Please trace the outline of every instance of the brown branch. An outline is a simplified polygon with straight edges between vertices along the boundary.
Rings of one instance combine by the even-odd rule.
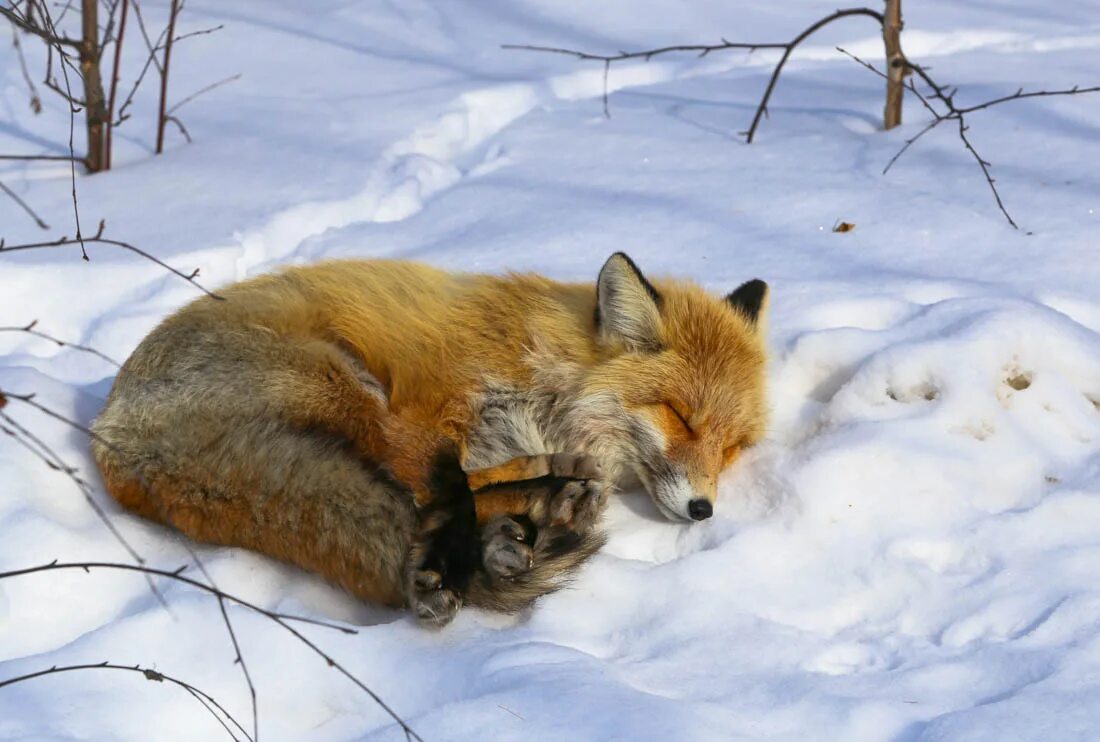
[[[83,109],[87,106],[84,100],[73,96],[70,91],[63,89],[57,82],[55,78],[47,78],[44,82],[45,86],[57,94],[69,103],[71,107],[78,109]]]
[[[170,115],[189,102],[202,95],[226,84],[236,81],[242,77],[242,73],[238,73],[206,86],[187,96],[170,107],[166,113]]]
[[[112,536],[138,565],[144,565],[145,560],[121,533],[92,495],[92,489],[89,483],[79,476],[77,469],[65,463],[58,453],[44,441],[4,412],[0,412],[0,432],[6,435],[41,461],[49,468],[64,474],[77,486],[97,517],[104,525]],[[163,606],[167,606],[167,602],[150,577],[146,574],[146,580],[153,595]],[[10,399],[26,401],[26,395],[5,394],[0,390],[0,408]]]
[[[500,45],[503,50],[518,50],[550,53],[571,56],[581,60],[611,62],[639,59],[649,61],[652,57],[670,53],[694,52],[703,58],[712,52],[732,49],[752,51],[771,48],[778,49],[787,46],[782,43],[734,43],[723,39],[721,43],[708,45],[676,45],[635,52],[622,51],[611,55],[603,55],[565,48],[532,45],[510,44]]]
[[[157,53],[161,49],[161,44],[167,32],[167,27],[163,30],[154,44],[147,30],[141,10],[141,6],[139,0],[131,0],[138,27],[145,44],[148,53],[141,71],[135,80],[125,100],[119,110],[119,117],[114,123],[116,125],[129,118],[127,111],[146,76],[150,67],[156,67],[158,74],[163,72]]]
[[[0,333],[9,332],[18,332],[28,334],[51,342],[60,347],[66,347],[93,355],[117,367],[122,366],[118,362],[96,349],[92,347],[65,341],[36,329],[39,320],[35,320],[24,326],[16,326],[0,327]]]
[[[17,161],[34,161],[38,160],[47,161],[69,161],[74,160],[78,162],[83,162],[83,158],[75,158],[69,155],[0,155],[0,161],[6,160]]]
[[[220,25],[186,33],[175,37],[172,43],[177,43],[184,40],[195,37],[214,33],[225,28],[224,24],[218,24]]]
[[[1076,85],[1071,88],[1062,90],[1048,91],[1047,90],[1026,92],[1021,88],[1011,95],[1004,96],[979,104],[967,107],[955,108],[954,112],[960,115],[967,114],[1012,101],[1038,97],[1065,96],[1100,92],[1100,86],[1095,86],[1082,88]]]
[[[902,147],[891,157],[883,170],[883,174],[887,173],[906,151],[918,140],[941,124],[950,121],[957,122],[959,138],[964,147],[977,163],[1001,213],[1013,228],[1020,228],[1007,210],[990,170],[992,166],[977,150],[968,135],[969,127],[965,119],[966,115],[1017,100],[1041,97],[1068,96],[1100,92],[1100,86],[1085,87],[1075,86],[1067,89],[1057,90],[1026,91],[1021,87],[1014,93],[969,106],[960,106],[955,103],[956,91],[936,82],[925,68],[905,59],[904,64],[913,73],[932,91],[929,95],[923,94],[911,79],[904,86],[916,95],[933,118],[921,130],[906,140]],[[839,47],[838,49],[865,68],[880,76],[887,76],[869,63]],[[945,110],[938,110],[933,102],[938,102]]]
[[[766,49],[782,50],[782,54],[775,67],[748,130],[742,133],[748,144],[752,142],[760,122],[767,114],[768,104],[783,69],[793,51],[807,38],[825,26],[843,18],[858,16],[866,16],[875,19],[881,26],[884,22],[884,14],[869,8],[850,8],[839,10],[818,20],[789,41],[766,43],[731,42],[723,38],[721,43],[708,45],[678,45],[633,52],[621,52],[610,55],[602,55],[566,48],[510,44],[502,45],[502,49],[531,51],[567,55],[583,61],[601,61],[604,65],[604,77],[603,102],[605,115],[609,116],[608,103],[608,86],[607,81],[610,65],[615,62],[637,59],[648,61],[657,56],[669,53],[695,52],[702,58],[714,52],[730,50],[745,50],[749,52]]]
[[[193,140],[187,129],[179,118],[173,115],[165,115],[165,121],[169,121],[175,125],[183,136],[188,144],[192,143]]]
[[[161,71],[159,109],[156,145],[155,150],[158,155],[163,152],[165,130],[167,122],[166,108],[167,104],[167,91],[171,53],[175,26],[179,11],[179,0],[171,0],[169,20],[164,48],[164,59]]]
[[[12,38],[13,46],[16,52],[22,76],[30,94],[30,106],[33,112],[37,115],[41,113],[42,109],[42,103],[36,87],[30,75],[20,39],[17,27],[12,25]]]
[[[57,33],[55,29],[41,27],[32,19],[28,22],[27,18],[20,15],[14,11],[12,7],[0,7],[0,14],[21,30],[38,37],[51,46],[66,46],[75,49],[80,49],[80,41]]]
[[[36,223],[39,228],[46,230],[50,228],[48,224],[44,222],[32,208],[17,194],[4,183],[0,180],[0,191],[2,191],[8,196],[28,214]]]
[[[85,127],[87,139],[87,169],[93,173],[105,170],[106,154],[105,149],[106,103],[100,71],[100,56],[97,0],[84,0],[81,13],[82,39],[79,56],[81,76],[86,104],[85,119]]]
[[[107,107],[105,124],[106,128],[106,142],[105,146],[106,170],[111,168],[113,156],[113,144],[114,116],[119,79],[120,75],[121,57],[124,40],[129,8],[129,0],[121,0],[121,10],[119,18],[119,29],[115,44],[110,90]]]
[[[66,99],[69,104],[69,131],[68,142],[70,169],[71,196],[72,200],[76,235],[75,239],[80,245],[82,258],[87,262],[88,258],[83,239],[77,194],[76,175],[76,159],[74,146],[75,116],[78,111],[72,104],[72,93],[68,73],[68,67],[72,64],[67,62],[67,56],[62,44],[47,44],[48,56],[47,81],[50,77],[49,66],[52,62],[52,56],[54,49],[58,54],[62,75],[65,85]],[[43,22],[46,28],[55,36],[59,36],[44,2],[40,7]],[[87,160],[83,160],[86,168],[91,169]],[[0,248],[3,248],[3,239],[0,237]]]
[[[48,669],[0,680],[0,688],[42,677],[70,672],[93,670],[114,670],[141,674],[149,681],[171,683],[185,690],[203,705],[214,717],[234,740],[238,739],[222,718],[213,710],[215,709],[233,724],[247,740],[256,741],[222,705],[206,692],[184,681],[160,671],[135,665],[121,665],[105,661],[100,663],[59,666],[52,666]]]
[[[883,15],[877,11],[867,8],[853,8],[837,11],[831,15],[821,19],[811,25],[787,44],[781,57],[773,71],[767,87],[758,107],[748,130],[744,132],[747,144],[752,142],[757,128],[763,116],[767,114],[767,106],[782,70],[794,49],[804,40],[823,27],[839,19],[852,16],[866,16],[871,17],[878,21],[881,26],[884,21]]]
[[[357,633],[354,629],[305,618],[270,611],[243,599],[182,575],[182,568],[175,571],[161,570],[143,566],[108,562],[82,562],[62,563],[54,561],[47,564],[0,573],[0,580],[27,575],[64,570],[81,570],[87,572],[93,569],[109,569],[144,573],[149,575],[162,577],[184,583],[213,595],[220,596],[273,621],[296,638],[316,655],[362,690],[400,726],[407,738],[423,742],[422,738],[373,691],[362,681],[290,624],[291,621],[300,621],[338,630],[348,634]]]
[[[160,259],[145,251],[129,243],[104,237],[105,221],[101,221],[97,232],[94,236],[85,238],[81,237],[75,238],[63,237],[56,240],[12,245],[8,245],[0,238],[0,253],[45,249],[60,248],[80,244],[83,250],[85,244],[101,244],[116,247],[133,253],[154,263],[169,272],[188,282],[207,295],[218,300],[224,300],[222,297],[206,288],[195,279],[199,274],[198,268],[187,274],[169,265]],[[87,253],[83,252],[84,259],[88,260]]]
[[[888,130],[894,128],[902,123],[903,102],[905,87],[905,79],[909,72],[901,46],[900,37],[903,26],[901,11],[901,0],[886,0],[882,26],[887,70],[887,93],[884,111],[884,129]]]

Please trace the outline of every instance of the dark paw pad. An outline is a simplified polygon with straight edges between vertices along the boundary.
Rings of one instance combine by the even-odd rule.
[[[524,541],[527,537],[526,529],[510,517],[500,517],[491,522],[483,531],[483,560],[485,568],[490,575],[497,578],[508,579],[529,570],[533,564],[534,554],[532,548]]]
[[[577,532],[584,532],[589,530],[595,525],[606,501],[608,486],[600,480],[590,480],[586,481],[571,481],[564,484],[559,491],[552,496],[548,516],[548,523],[552,526],[561,526]]]
[[[414,575],[412,607],[421,623],[429,626],[442,627],[450,623],[461,607],[461,598],[453,591],[442,587],[442,578],[438,572],[431,570],[420,570]]]

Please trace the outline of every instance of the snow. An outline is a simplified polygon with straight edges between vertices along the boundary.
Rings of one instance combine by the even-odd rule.
[[[754,145],[740,143],[775,57],[767,52],[659,59],[611,67],[610,120],[602,116],[602,68],[562,57],[498,49],[501,43],[545,44],[608,52],[674,43],[786,39],[835,6],[803,0],[748,9],[724,2],[567,3],[544,0],[366,3],[239,0],[231,4],[188,3],[183,31],[224,23],[224,30],[180,44],[171,82],[179,97],[238,71],[243,77],[180,110],[195,142],[151,156],[152,100],[144,99],[120,132],[115,171],[78,180],[85,232],[102,216],[111,235],[142,247],[212,287],[283,265],[337,256],[413,258],[461,270],[535,269],[568,280],[592,280],[606,255],[623,248],[648,272],[689,276],[723,292],[756,275],[772,284],[769,438],[724,477],[714,519],[693,526],[663,522],[643,493],[624,493],[606,516],[612,539],[572,587],[513,619],[467,609],[442,633],[421,630],[409,616],[357,603],[309,575],[242,550],[197,548],[217,585],[265,608],[354,625],[354,636],[307,626],[300,629],[377,692],[426,739],[610,739],[1083,740],[1100,738],[1100,182],[1100,105],[1085,97],[1016,102],[972,116],[971,133],[1021,231],[1004,222],[977,167],[948,126],[927,136],[883,176],[883,165],[927,120],[916,100],[907,100],[904,127],[880,133],[882,82],[835,51],[837,44],[881,64],[873,22],[852,18],[813,38],[791,61]],[[73,571],[0,580],[0,680],[51,666],[104,661],[155,668],[206,690],[251,729],[250,701],[215,599],[188,586],[161,579],[165,610],[137,574]],[[1100,2],[907,3],[903,44],[968,104],[1016,91],[1098,84]],[[0,326],[39,320],[39,329],[122,359],[161,318],[196,295],[194,287],[125,252],[92,245],[88,264],[72,248],[0,255]],[[0,687],[0,739],[208,739],[225,731],[181,689],[126,673],[88,670]],[[258,693],[260,734],[269,739],[403,739],[391,720],[360,690],[267,619],[236,605],[228,608]],[[128,560],[73,484],[4,437],[0,441],[0,572],[52,561]],[[22,334],[0,333],[0,382],[86,424],[101,406],[116,369],[101,359]],[[5,410],[87,475],[109,517],[152,565],[171,570],[191,559],[177,535],[124,513],[99,490],[83,434],[14,401]],[[12,51],[0,49],[0,152],[64,152],[69,120],[46,90],[44,115],[33,117]],[[49,235],[72,233],[67,166],[2,161],[0,177],[54,225]],[[43,236],[12,202],[0,198],[0,230],[10,243]],[[854,232],[833,233],[837,220],[855,223]]]

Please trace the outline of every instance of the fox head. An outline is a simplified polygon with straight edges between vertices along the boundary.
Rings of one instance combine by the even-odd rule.
[[[694,283],[668,280],[650,282],[627,255],[617,252],[606,261],[597,279],[596,330],[605,360],[592,370],[585,383],[588,393],[616,398],[623,430],[615,447],[624,467],[634,471],[664,515],[673,519],[704,520],[712,514],[719,474],[762,437],[766,426],[764,319],[768,288],[762,280],[750,280],[725,297],[713,296]]]

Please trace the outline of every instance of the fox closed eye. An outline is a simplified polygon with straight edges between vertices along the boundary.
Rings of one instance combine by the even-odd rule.
[[[675,404],[666,401],[661,404],[673,414],[682,426],[688,435],[694,437],[695,432],[688,421],[689,416],[691,415],[687,414]]]

